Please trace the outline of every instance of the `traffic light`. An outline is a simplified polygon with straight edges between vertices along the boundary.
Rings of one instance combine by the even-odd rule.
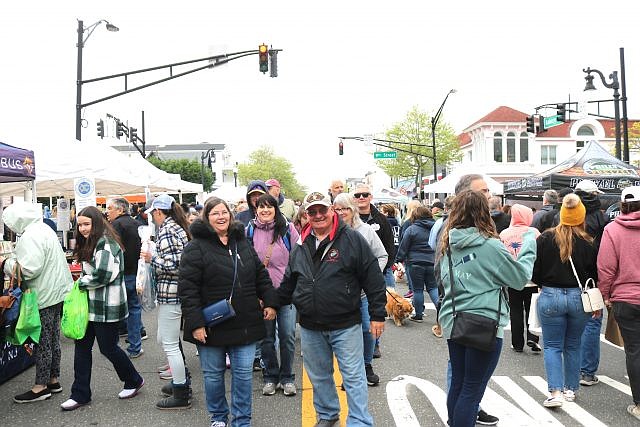
[[[339,144],[339,155],[343,155],[343,150],[344,146],[343,141],[340,141]]]
[[[562,122],[566,122],[566,108],[565,104],[557,104],[557,118],[556,116],[557,121]]]
[[[526,121],[526,131],[529,133],[536,133],[535,130],[534,114],[530,116],[527,116]]]
[[[137,139],[137,129],[132,127],[131,126],[129,134],[130,142],[135,142]]]
[[[278,51],[277,50],[273,50],[273,51],[269,53],[270,57],[270,77],[276,77],[278,76],[277,71],[277,55]]]
[[[118,121],[116,121],[116,138],[120,139],[124,134],[124,125],[122,122]]]
[[[105,133],[104,132],[104,122],[101,118],[98,123],[97,121],[97,134],[101,139],[104,138]]]
[[[259,68],[260,72],[265,73],[268,71],[268,46],[262,43],[259,47]]]

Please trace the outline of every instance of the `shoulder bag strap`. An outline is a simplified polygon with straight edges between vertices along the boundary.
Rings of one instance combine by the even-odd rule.
[[[13,289],[22,287],[22,281],[21,268],[17,260],[16,259],[10,279],[10,287]]]
[[[452,304],[452,312],[454,319],[456,314],[455,305],[455,293],[454,289],[453,268],[450,248],[451,247],[447,246],[447,253],[449,269],[450,283],[451,290]]]
[[[233,254],[230,248],[229,252],[233,262],[234,267],[233,280],[231,292],[229,298],[229,302],[231,302],[237,277],[237,261],[238,257],[237,242],[235,242],[234,250]]]
[[[569,259],[573,272],[574,275],[579,285],[580,289],[584,291],[585,289],[582,284],[580,280],[576,270],[571,256],[570,255]]]

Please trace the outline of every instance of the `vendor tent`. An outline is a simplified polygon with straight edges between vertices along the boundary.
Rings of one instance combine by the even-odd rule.
[[[558,190],[565,187],[574,188],[581,180],[588,179],[594,181],[599,189],[607,195],[619,195],[624,187],[640,185],[640,169],[623,162],[613,156],[596,141],[590,141],[579,152],[552,168],[539,174],[505,183],[504,190],[506,196],[513,199],[517,196],[541,196],[545,190],[550,189]]]
[[[439,181],[424,187],[424,193],[442,193],[451,194],[455,193],[455,187],[461,177],[464,175],[475,173],[476,174],[482,175],[488,187],[492,194],[503,194],[503,185],[497,181],[480,171],[471,170],[467,167],[459,168],[453,171],[448,175]]]
[[[406,204],[409,200],[408,197],[393,189],[387,188],[381,188],[378,190],[373,192],[373,200],[372,200],[374,204],[385,203],[396,203],[402,205]]]
[[[6,144],[0,142],[0,183],[31,181],[35,179],[35,164],[33,151],[28,150],[16,147]]]

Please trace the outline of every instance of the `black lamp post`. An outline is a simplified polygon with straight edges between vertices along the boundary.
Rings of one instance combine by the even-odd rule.
[[[433,158],[433,173],[434,181],[437,181],[437,175],[436,152],[436,127],[444,106],[450,94],[456,93],[456,89],[451,89],[447,94],[442,103],[440,107],[436,113],[431,119],[432,150]]]
[[[235,165],[233,169],[234,181],[234,187],[237,187],[238,168],[238,163],[236,162],[235,161]]]
[[[213,162],[214,164],[216,160],[216,157],[214,149],[209,149],[205,152],[202,152],[201,157],[201,182],[203,187],[203,191],[205,191],[205,187],[204,166],[204,160],[207,159],[207,165],[210,170]]]
[[[103,19],[84,28],[82,20],[78,20],[78,26],[77,31],[78,35],[77,42],[77,77],[76,86],[77,90],[76,99],[76,139],[81,142],[81,118],[82,100],[81,91],[83,82],[82,81],[82,54],[84,45],[95,29],[99,24],[104,23],[106,24],[106,29],[111,32],[116,32],[120,29],[106,20]],[[85,38],[84,36],[84,32],[88,32]]]

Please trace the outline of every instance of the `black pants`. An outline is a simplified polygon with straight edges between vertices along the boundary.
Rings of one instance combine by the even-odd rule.
[[[636,305],[623,302],[613,302],[613,313],[619,327],[624,343],[624,347],[626,358],[626,366],[633,398],[635,405],[640,404],[640,335],[638,332],[640,329],[640,305]]]
[[[512,345],[516,350],[522,350],[525,343],[524,337],[525,327],[526,325],[526,337],[527,341],[533,341],[538,343],[539,339],[537,335],[530,333],[528,327],[528,319],[531,301],[531,295],[537,292],[537,287],[526,287],[520,291],[508,288],[511,327]]]

